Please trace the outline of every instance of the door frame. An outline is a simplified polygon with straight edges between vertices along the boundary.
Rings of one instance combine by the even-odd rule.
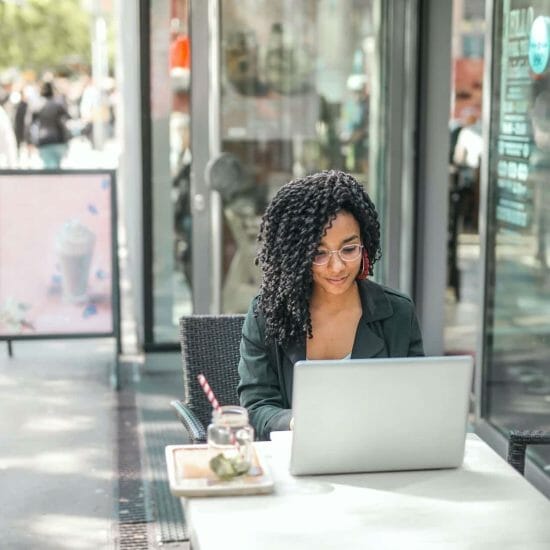
[[[219,60],[220,32],[219,0],[191,0],[190,19],[191,53],[191,149],[193,157],[191,169],[192,250],[194,251],[192,261],[193,289],[193,311],[198,314],[217,314],[221,311],[222,251],[222,208],[219,193],[211,189],[208,182],[208,168],[210,160],[220,154],[220,64]],[[208,70],[193,70],[194,67],[207,67]]]

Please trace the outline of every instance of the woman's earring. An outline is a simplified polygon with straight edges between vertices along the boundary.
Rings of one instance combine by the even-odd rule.
[[[356,278],[356,280],[364,280],[368,277],[370,267],[370,263],[367,251],[363,251],[362,257],[362,261],[360,270]]]

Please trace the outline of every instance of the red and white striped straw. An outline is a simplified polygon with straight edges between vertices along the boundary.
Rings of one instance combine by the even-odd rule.
[[[217,399],[204,375],[201,372],[197,377],[200,384],[207,398],[211,404],[214,410],[218,410],[221,408]]]
[[[197,378],[207,398],[215,411],[220,411],[221,407],[218,401],[205,376],[202,373],[197,375]],[[230,430],[230,437],[231,443],[238,448],[239,450],[240,446],[233,433]]]

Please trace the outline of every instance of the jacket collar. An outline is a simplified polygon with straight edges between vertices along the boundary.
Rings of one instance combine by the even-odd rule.
[[[369,358],[378,356],[384,349],[384,340],[370,328],[369,323],[390,317],[393,313],[393,309],[390,302],[387,297],[382,286],[369,280],[365,280],[358,283],[362,309],[362,316],[358,325],[352,352],[352,358]],[[287,344],[282,346],[283,351],[293,366],[297,361],[306,359],[306,345],[305,338],[291,344]]]
[[[393,313],[393,309],[389,300],[386,295],[382,286],[368,279],[363,281],[359,282],[359,290],[363,312],[362,321],[367,322],[371,322],[376,321],[390,317]]]

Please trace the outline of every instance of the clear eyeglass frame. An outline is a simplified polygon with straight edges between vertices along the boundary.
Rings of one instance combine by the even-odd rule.
[[[314,265],[325,265],[329,263],[330,257],[334,254],[338,254],[339,259],[344,262],[350,262],[355,261],[360,258],[363,249],[363,245],[357,244],[348,244],[343,246],[339,249],[331,250],[325,250],[319,251],[315,253],[312,260]],[[349,258],[344,257],[345,250],[353,247],[355,249],[354,256]],[[325,255],[323,261],[316,261],[316,257],[320,255],[319,252]]]

